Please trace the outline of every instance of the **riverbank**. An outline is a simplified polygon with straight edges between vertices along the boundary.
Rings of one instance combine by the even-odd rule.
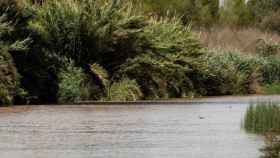
[[[233,104],[238,103],[236,104],[245,103],[260,103],[265,102],[280,103],[280,95],[248,95],[244,96],[222,96],[202,97],[193,98],[175,99],[169,99],[163,100],[165,99],[157,100],[148,100],[128,101],[123,102],[115,101],[82,101],[70,104],[50,104],[54,106],[73,105],[155,105],[159,104],[162,105],[185,104],[206,103],[217,103],[219,104],[224,103],[224,104],[228,103]],[[22,107],[35,106],[39,106],[37,105],[17,105]],[[44,106],[46,104],[40,104],[40,106]]]
[[[179,104],[198,103],[252,103],[267,102],[271,102],[280,103],[280,95],[247,95],[245,96],[219,96],[205,97],[191,98],[179,99],[155,100],[129,101],[125,102],[105,101],[84,101],[78,102],[75,104],[82,105],[91,105],[89,104],[96,105],[107,105],[132,104]]]

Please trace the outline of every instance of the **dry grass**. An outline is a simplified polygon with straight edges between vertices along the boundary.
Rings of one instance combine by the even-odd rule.
[[[211,49],[235,50],[242,52],[250,53],[255,52],[256,48],[256,45],[259,40],[259,39],[263,39],[266,41],[272,41],[276,43],[280,44],[280,36],[275,33],[265,32],[263,32],[257,29],[253,28],[234,29],[227,27],[225,28],[215,28],[210,31],[195,31],[195,34],[202,43],[202,44]]]

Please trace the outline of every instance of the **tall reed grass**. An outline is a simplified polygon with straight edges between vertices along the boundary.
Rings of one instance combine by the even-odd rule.
[[[272,103],[259,103],[255,105],[253,104],[248,107],[245,117],[243,125],[246,131],[258,134],[264,134],[266,146],[260,150],[265,154],[262,158],[279,158],[280,154],[280,141],[279,137],[280,127],[280,107],[278,104]]]
[[[248,107],[245,117],[244,121],[244,125],[243,125],[246,131],[250,132],[264,134],[262,133],[271,132],[279,132],[280,130],[280,109],[278,104],[270,103],[259,103],[255,105],[253,105],[253,104]]]

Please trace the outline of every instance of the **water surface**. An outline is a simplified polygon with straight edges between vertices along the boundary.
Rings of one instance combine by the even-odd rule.
[[[245,133],[240,127],[241,121],[247,107],[249,103],[189,103],[177,105],[176,104],[168,105],[100,105],[96,106],[90,105],[56,106],[40,106],[0,108],[0,148],[1,158],[113,158],[257,158],[262,154],[257,150],[262,147],[263,141],[261,137]]]

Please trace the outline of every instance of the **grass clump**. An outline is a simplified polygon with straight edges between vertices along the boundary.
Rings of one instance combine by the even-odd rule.
[[[134,101],[139,100],[142,96],[143,95],[139,86],[135,80],[123,79],[121,81],[117,81],[113,83],[108,87],[107,88],[106,93],[107,91],[105,98],[103,98],[103,100],[112,101]]]
[[[278,158],[280,155],[280,141],[279,137],[280,127],[280,108],[278,104],[270,103],[259,103],[255,105],[251,104],[248,108],[245,117],[244,123],[243,125],[246,131],[259,134],[264,134],[264,135],[266,139],[266,146],[262,149],[261,150],[264,154],[263,158]]]
[[[280,130],[280,110],[278,105],[273,103],[259,103],[255,105],[250,105],[248,109],[247,110],[244,121],[244,127],[247,131],[255,133],[260,133],[260,134],[268,132],[275,132]]]

